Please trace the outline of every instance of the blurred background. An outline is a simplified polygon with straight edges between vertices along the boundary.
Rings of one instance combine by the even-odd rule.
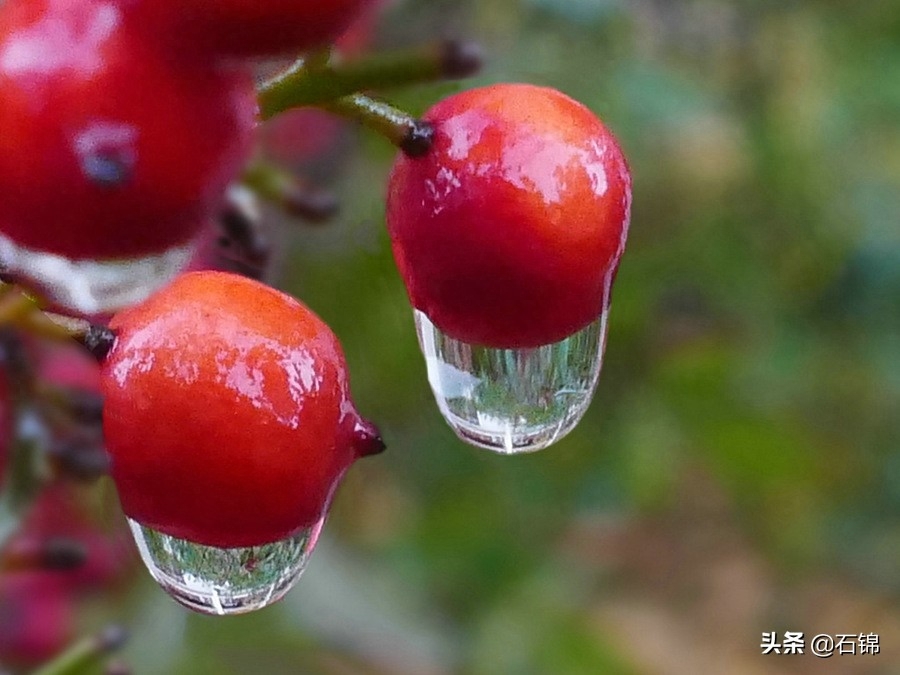
[[[682,0],[411,0],[386,8],[371,39],[379,47],[410,45],[446,34],[469,36],[485,46],[488,64],[475,80],[388,93],[389,99],[417,113],[462,86],[520,80],[556,87],[591,107],[619,137],[635,176],[631,236],[614,291],[607,355],[598,393],[582,425],[556,446],[534,455],[503,459],[464,445],[445,426],[432,400],[408,305],[383,226],[383,194],[393,150],[378,138],[347,128],[309,178],[335,189],[341,213],[321,228],[275,223],[288,234],[278,285],[303,299],[332,326],[345,344],[357,406],[382,427],[389,451],[355,465],[339,491],[323,538],[303,579],[282,604],[250,616],[221,620],[191,615],[168,599],[141,569],[124,589],[81,602],[78,621],[86,629],[115,619],[133,631],[122,657],[141,675],[285,673],[594,675],[600,673],[900,673],[900,12],[897,3]],[[880,655],[810,655],[809,639],[822,634],[880,635]],[[805,655],[761,654],[762,632],[804,632]]]

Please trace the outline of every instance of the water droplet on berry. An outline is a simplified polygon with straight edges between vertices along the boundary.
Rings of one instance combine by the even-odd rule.
[[[186,267],[195,249],[193,242],[139,258],[104,260],[73,260],[53,253],[26,248],[0,234],[0,268],[11,277],[24,280],[47,300],[62,307],[86,315],[110,313],[142,301],[153,292],[170,281]]]
[[[232,615],[246,613],[261,609],[281,599],[295,584],[301,575],[317,542],[325,516],[321,520],[291,537],[271,544],[241,548],[220,548],[202,545],[167,535],[128,519],[129,525],[143,561],[158,584],[176,601],[192,610],[209,615]]]
[[[516,454],[540,450],[559,440],[576,426],[589,405],[599,379],[607,330],[607,311],[584,329],[559,342],[529,349],[501,349],[478,346],[459,341],[443,333],[421,311],[415,311],[415,318],[420,345],[425,356],[429,381],[441,413],[458,436],[467,443],[503,454]]]

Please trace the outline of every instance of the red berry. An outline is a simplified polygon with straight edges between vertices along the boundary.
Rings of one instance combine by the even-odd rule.
[[[389,183],[387,217],[394,253],[413,305],[445,333],[461,341],[499,348],[524,348],[557,342],[597,320],[608,300],[609,287],[624,248],[630,216],[631,178],[622,152],[609,130],[583,105],[554,90],[529,85],[503,84],[459,93],[435,105],[424,117],[435,126],[434,146],[424,158],[399,157]]]
[[[293,298],[252,280],[218,271],[185,274],[141,305],[118,314],[110,324],[118,339],[103,365],[104,429],[114,477],[125,514],[142,524],[172,536],[205,545],[227,548],[262,545],[284,539],[321,519],[339,479],[357,457],[380,450],[375,428],[361,419],[350,401],[344,357],[338,339],[316,315]]]
[[[32,666],[52,658],[65,647],[71,636],[74,616],[71,596],[64,590],[64,584],[50,574],[43,572],[20,572],[0,575],[0,664]]]
[[[4,547],[4,553],[12,556],[27,558],[29,552],[52,551],[57,542],[71,542],[83,550],[84,558],[80,564],[68,569],[64,566],[60,569],[46,570],[46,578],[63,582],[66,588],[73,591],[105,588],[122,579],[134,560],[134,549],[130,538],[125,531],[107,531],[90,515],[76,492],[65,483],[56,483],[44,489],[30,507],[19,530]]]
[[[96,360],[88,351],[72,340],[57,342],[46,341],[39,343],[36,357],[37,365],[37,377],[42,381],[60,389],[92,394],[100,392],[100,370]]]
[[[181,53],[190,52],[200,56],[257,57],[292,55],[327,45],[339,37],[373,0],[219,0],[212,2],[205,0],[141,0],[140,6],[125,11],[135,11],[140,21],[155,30],[154,40],[164,39],[168,36],[173,47]]]
[[[213,70],[212,66],[183,64],[136,35],[113,3],[96,0],[20,0],[0,6],[0,180],[3,208],[0,214],[0,231],[21,246],[78,259],[122,258],[160,252],[186,242],[216,208],[226,187],[248,154],[255,117],[254,87],[249,72]]]

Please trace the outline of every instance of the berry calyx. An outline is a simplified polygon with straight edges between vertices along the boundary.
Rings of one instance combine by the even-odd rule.
[[[297,300],[253,280],[222,272],[198,272],[183,275],[140,305],[117,314],[109,326],[117,333],[116,343],[103,364],[104,430],[114,478],[125,514],[135,521],[171,536],[205,545],[226,548],[256,546],[281,540],[321,519],[342,475],[355,459],[384,449],[375,427],[361,418],[351,402],[343,353],[335,334],[317,316]]]
[[[463,92],[437,103],[422,118],[434,128],[433,146],[420,158],[400,154],[391,173],[386,214],[394,253],[413,305],[449,336],[465,342],[499,348],[529,348],[560,341],[598,319],[608,301],[609,289],[625,244],[630,216],[631,180],[625,157],[610,131],[588,108],[555,90],[524,84],[502,84]]]
[[[115,3],[92,0],[21,0],[0,6],[0,164],[0,192],[3,196],[0,232],[22,248],[53,253],[72,259],[120,259],[158,253],[186,243],[217,208],[227,184],[232,180],[249,154],[256,111],[255,92],[249,70],[223,70],[203,63],[181,63],[140,36]]]

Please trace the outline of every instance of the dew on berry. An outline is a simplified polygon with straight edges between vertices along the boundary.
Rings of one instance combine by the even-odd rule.
[[[421,311],[415,310],[415,319],[420,345],[425,357],[429,382],[442,415],[460,439],[472,445],[503,454],[518,454],[541,450],[561,439],[576,426],[588,408],[599,379],[606,340],[608,304],[607,309],[591,324],[561,341],[533,348],[504,349],[487,347],[466,343],[444,333]]]
[[[278,601],[294,586],[305,569],[319,536],[324,520],[324,515],[319,521],[288,538],[270,544],[237,548],[222,548],[197,544],[162,533],[129,518],[128,522],[142,559],[154,579],[177,602],[197,612],[217,616],[241,614],[258,610]]]
[[[73,259],[47,252],[27,248],[0,234],[0,265],[5,272],[14,278],[22,280],[35,289],[48,301],[65,309],[87,315],[109,313],[142,301],[155,290],[169,282],[188,265],[196,246],[195,242],[179,245],[164,251],[141,257],[103,260],[87,259]]]

